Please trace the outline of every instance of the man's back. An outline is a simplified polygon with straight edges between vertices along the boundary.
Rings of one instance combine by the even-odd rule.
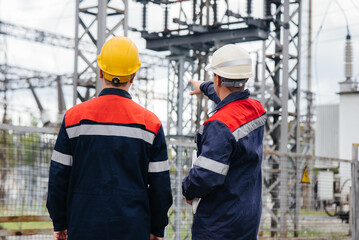
[[[166,145],[161,123],[155,115],[132,101],[127,91],[111,88],[102,90],[100,96],[72,108],[66,112],[64,120],[55,148],[50,171],[48,208],[56,229],[56,222],[66,225],[70,239],[149,239],[150,232],[161,236],[168,221],[166,213],[172,202],[169,183],[169,176]],[[62,207],[66,212],[66,216],[61,217],[61,205],[64,199],[59,199],[59,191],[66,188],[61,183],[61,179],[68,179],[66,194],[66,205]],[[68,156],[72,158],[71,162],[63,162]]]

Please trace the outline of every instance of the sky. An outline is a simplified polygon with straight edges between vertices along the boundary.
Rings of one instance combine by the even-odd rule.
[[[339,102],[338,92],[339,88],[338,82],[344,81],[344,57],[345,39],[347,33],[345,15],[347,19],[352,39],[353,53],[353,77],[359,78],[359,3],[355,0],[313,0],[312,27],[313,44],[312,49],[312,88],[315,94],[315,105],[335,104]],[[38,0],[34,1],[22,0],[0,0],[0,20],[20,25],[67,36],[74,37],[75,31],[75,0]],[[11,37],[0,36],[0,40],[2,44],[1,51],[6,50],[8,64],[19,66],[26,68],[60,74],[73,72],[74,54],[73,50],[58,48]],[[24,116],[23,112],[30,113],[36,117],[40,115],[30,91],[25,91],[8,92],[9,110],[12,114],[14,123],[26,125],[29,123],[29,116]],[[302,90],[306,89],[307,64],[308,14],[308,0],[302,0],[303,11],[302,46]],[[50,114],[51,119],[56,118],[56,89],[36,89],[45,108]],[[159,6],[151,5],[149,9],[148,28],[152,31],[159,31],[163,26],[163,9]],[[129,26],[141,29],[141,5],[129,0]],[[156,81],[151,85],[157,89],[166,84],[166,71],[159,69],[156,73]],[[145,41],[137,32],[129,34],[141,51],[145,51]],[[244,11],[245,0],[229,0],[229,4],[235,10]],[[67,107],[72,106],[72,87],[65,87],[64,91]],[[259,42],[241,44],[249,51],[257,51],[263,45]],[[262,0],[254,0],[254,17],[261,17]],[[165,112],[154,109],[155,113],[159,115],[161,120],[165,120],[166,116]],[[178,15],[178,9],[172,7],[171,14]],[[190,9],[186,6],[184,13],[191,15]],[[3,52],[0,61],[4,62]],[[337,2],[339,2],[343,10],[338,6]]]

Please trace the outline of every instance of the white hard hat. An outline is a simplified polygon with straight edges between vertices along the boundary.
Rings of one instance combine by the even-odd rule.
[[[250,56],[246,50],[241,47],[237,46],[233,44],[225,45],[214,52],[211,61],[205,68],[206,71],[211,71],[220,76],[229,79],[245,79],[250,78],[254,76],[252,70],[252,61]]]

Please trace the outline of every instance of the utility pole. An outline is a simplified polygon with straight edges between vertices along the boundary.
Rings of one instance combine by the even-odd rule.
[[[313,140],[314,136],[312,127],[313,103],[313,97],[311,77],[312,65],[311,67],[312,59],[312,0],[308,0],[309,7],[308,10],[308,40],[307,44],[308,48],[307,65],[307,89],[306,93],[307,109],[304,135],[305,143],[308,147],[309,152],[307,153],[311,154],[311,150],[313,145]],[[304,202],[303,200],[304,207],[311,207],[312,202],[311,197],[312,199],[312,180],[309,185],[305,185],[303,191],[304,195]],[[312,171],[310,166],[309,171],[310,178],[312,178]],[[310,165],[310,163],[307,164]]]

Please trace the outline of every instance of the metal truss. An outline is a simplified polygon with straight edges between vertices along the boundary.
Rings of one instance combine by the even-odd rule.
[[[301,0],[283,0],[277,1],[271,0],[267,0],[265,8],[265,17],[272,20],[272,22],[268,41],[263,42],[263,55],[262,84],[261,92],[263,105],[267,111],[268,117],[266,128],[265,146],[270,150],[278,151],[284,154],[291,152],[300,153],[300,127],[299,123],[300,117],[300,85],[301,23]],[[269,213],[272,217],[270,229],[272,229],[272,237],[277,233],[274,232],[279,226],[281,237],[286,237],[289,230],[289,226],[294,229],[298,229],[300,204],[301,178],[299,171],[294,171],[301,168],[303,163],[302,159],[293,157],[283,156],[267,156],[264,160],[264,192],[268,191],[271,195],[271,204],[264,204],[264,213]],[[298,232],[293,232],[297,236]]]
[[[58,34],[47,32],[32,28],[22,26],[0,21],[0,34],[2,34],[14,37],[18,39],[23,39],[44,44],[70,49],[75,49],[75,42],[73,38],[68,37]],[[80,48],[86,51],[91,49],[91,42],[82,42]]]
[[[146,48],[158,51],[170,50],[178,53],[195,49],[203,52],[207,51],[211,48],[219,46],[228,43],[248,42],[249,41],[264,40],[268,38],[267,21],[251,17],[252,5],[248,4],[247,15],[245,17],[231,11],[227,0],[216,0],[214,1],[204,0],[199,1],[195,0],[191,1],[192,5],[192,16],[190,16],[183,6],[183,3],[189,1],[166,1],[136,0],[143,3],[143,26],[142,35],[146,40]],[[146,28],[147,5],[150,3],[155,3],[164,5],[164,13],[165,19],[163,32],[148,32]],[[179,3],[180,12],[178,18],[173,18],[173,22],[178,24],[178,28],[171,30],[168,28],[169,16],[169,7],[175,3]],[[218,12],[218,6],[225,6],[226,10],[222,16]]]
[[[96,63],[97,56],[101,51],[102,46],[109,37],[114,36],[117,32],[121,30],[122,35],[127,36],[127,14],[128,0],[116,1],[100,0],[96,1],[90,0],[76,0],[76,7],[75,44],[74,84],[73,93],[74,105],[78,103],[78,99],[82,101],[88,99],[94,95],[98,94],[102,87],[99,77],[99,70]],[[93,53],[85,52],[80,47],[83,42],[92,42],[92,49],[98,50]],[[83,88],[85,92],[81,91]]]
[[[154,90],[153,82],[154,78],[154,69],[150,67],[141,67],[141,71],[138,72],[134,81],[130,89],[130,93],[133,98],[135,102],[146,108],[152,107],[153,109],[153,102],[149,101],[149,99],[153,100],[154,99],[159,99],[159,96],[155,95]],[[164,95],[161,99],[165,100]]]
[[[210,0],[200,1],[170,1],[136,0],[143,4],[143,14],[142,35],[146,40],[146,47],[152,50],[158,51],[171,50],[170,61],[168,90],[168,115],[167,132],[171,135],[183,136],[189,133],[193,134],[196,126],[198,127],[201,121],[208,118],[207,111],[207,100],[202,97],[197,98],[197,107],[191,107],[193,98],[188,94],[190,90],[184,91],[188,86],[190,77],[184,82],[186,74],[192,75],[198,79],[204,80],[208,80],[208,76],[203,68],[207,62],[209,53],[222,45],[229,43],[236,43],[245,41],[262,40],[268,38],[268,20],[255,19],[251,16],[252,8],[251,0],[247,6],[247,16],[243,16],[231,10],[227,0],[209,1]],[[164,29],[160,32],[150,32],[147,28],[147,12],[149,4],[155,4],[162,5],[164,10]],[[179,15],[173,18],[173,22],[179,26],[175,29],[169,29],[169,8],[175,3],[179,4]],[[185,9],[184,3],[192,7],[191,17]],[[220,16],[218,9],[218,5],[225,6],[225,11],[222,11]]]
[[[0,82],[0,91],[4,91],[4,97],[6,94],[6,90],[33,89],[31,93],[35,93],[34,89],[45,87],[57,87],[59,92],[59,96],[62,95],[62,87],[59,87],[57,79],[60,79],[61,84],[68,85],[73,85],[73,74],[64,74],[60,75],[56,74],[28,69],[16,66],[10,66],[3,63],[0,68],[2,75]],[[26,40],[63,48],[71,49],[75,49],[75,39],[61,35],[26,27],[0,21],[0,33],[3,36],[7,36],[19,38]],[[149,53],[139,53],[143,66],[151,62],[155,62],[152,65],[163,68],[168,66],[168,60],[162,57],[152,55]],[[97,56],[95,47],[92,41],[87,41],[83,38],[76,46],[81,53]],[[95,83],[94,74],[90,71],[81,73],[81,78],[90,80],[86,85],[87,89],[95,89]],[[65,111],[64,101],[63,99],[59,99],[59,116]],[[84,96],[78,95],[77,96],[81,101],[85,101],[91,97],[89,91],[86,91]],[[138,95],[138,99],[142,99],[143,96],[148,96],[148,93],[142,90]],[[142,76],[148,72],[142,67],[137,74]],[[35,99],[39,107],[41,104],[37,96],[34,95]],[[91,7],[86,10],[91,16]],[[108,6],[110,8],[114,11],[112,7]],[[6,53],[6,51],[2,51],[1,52]],[[41,105],[40,110],[41,112],[42,107]]]
[[[61,123],[62,117],[66,109],[64,96],[63,91],[63,85],[72,85],[72,75],[56,75],[56,74],[32,70],[4,64],[0,64],[0,92],[2,92],[4,96],[4,99],[6,99],[6,92],[11,91],[23,89],[30,89],[33,96],[40,112],[41,120],[44,125],[49,125],[50,123],[48,115],[46,111],[43,107],[36,93],[35,88],[43,88],[48,87],[57,88],[58,94],[58,123]],[[7,104],[5,100],[5,105]]]
[[[6,82],[4,77],[0,79],[0,91],[12,90],[29,89],[29,85],[27,80],[30,80],[33,88],[57,87],[57,80],[56,82],[57,77],[61,77],[63,85],[72,85],[72,74],[62,75],[51,73],[33,70],[25,68],[9,65],[4,64],[0,64],[0,72],[5,75],[6,73]]]
[[[184,56],[177,57],[169,57],[169,71],[168,92],[168,106],[167,113],[168,111],[167,122],[167,134],[173,136],[185,136],[193,133],[195,130],[194,122],[191,120],[195,118],[195,111],[193,103],[193,98],[189,97],[189,93],[191,90],[191,88],[189,80],[193,78],[194,72],[194,59],[188,58]]]

